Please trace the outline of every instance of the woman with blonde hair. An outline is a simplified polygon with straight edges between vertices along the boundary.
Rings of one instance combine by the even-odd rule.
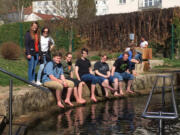
[[[30,28],[30,30],[26,32],[25,39],[25,51],[26,57],[28,61],[28,80],[32,82],[35,82],[35,72],[36,66],[38,62],[39,58],[39,45],[40,35],[38,22],[32,22]]]

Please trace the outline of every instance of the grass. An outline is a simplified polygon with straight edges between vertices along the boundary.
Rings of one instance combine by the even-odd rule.
[[[180,68],[180,59],[172,59],[174,60],[167,58],[163,58],[164,62],[164,65],[162,66],[157,66],[154,68]]]
[[[0,67],[4,69],[21,77],[26,79],[28,78],[27,73],[28,69],[27,60],[24,58],[22,58],[18,60],[6,60],[0,57]],[[0,72],[0,86],[8,86],[9,84],[9,80],[12,79],[15,86],[22,86],[26,84],[22,82],[9,76],[4,74],[5,73]],[[173,60],[165,58],[162,59],[165,61],[165,65],[163,66],[158,66],[154,68],[179,68],[180,66],[180,60],[175,59]],[[109,59],[115,59],[121,54],[119,53],[110,53],[112,54],[108,54]],[[101,58],[98,56],[92,56],[91,55],[90,60],[98,60]],[[37,68],[38,70],[38,67]]]
[[[27,79],[27,72],[28,68],[27,61],[25,58],[21,58],[20,60],[6,60],[0,57],[0,67],[3,68],[3,69],[15,74],[26,79]],[[9,85],[9,80],[11,79],[13,80],[13,84],[17,86],[24,85],[24,83],[23,82],[9,76],[1,72],[0,73],[0,86],[5,86]]]

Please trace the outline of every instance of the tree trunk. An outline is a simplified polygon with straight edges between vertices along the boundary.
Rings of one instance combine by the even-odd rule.
[[[71,24],[70,28],[69,39],[69,50],[68,48],[69,52],[72,52],[72,46],[73,34],[73,26]]]

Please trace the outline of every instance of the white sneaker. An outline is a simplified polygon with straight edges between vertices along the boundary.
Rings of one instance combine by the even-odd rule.
[[[41,85],[43,84],[39,81],[37,81],[36,83],[37,85]]]

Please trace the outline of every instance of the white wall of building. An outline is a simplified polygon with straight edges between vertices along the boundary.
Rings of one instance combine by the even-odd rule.
[[[162,8],[166,8],[175,7],[180,7],[180,0],[162,0]]]
[[[40,17],[33,13],[29,15],[24,15],[24,22],[33,21],[43,20],[40,18]]]
[[[138,11],[138,0],[125,0],[126,2],[127,3],[122,3],[125,1],[123,0],[108,0],[108,7],[109,11],[108,9],[108,14],[114,14],[123,13],[127,13],[131,12]]]
[[[108,8],[107,1],[109,0],[97,0],[95,1],[96,5],[96,15],[98,16],[99,15],[103,15],[108,14]]]
[[[33,12],[44,14],[55,15],[57,15],[56,5],[55,1],[34,1],[32,5],[34,6],[32,6],[33,8]]]
[[[69,0],[71,2],[73,2],[73,6],[69,6],[69,8],[66,7],[68,7],[67,3],[68,4],[68,0],[65,1],[63,0],[51,0],[47,1],[33,1],[32,8],[33,6],[33,12],[44,14],[47,14],[57,16],[62,16],[67,17],[65,16],[70,15],[70,17],[78,16],[77,15],[77,8],[78,0]],[[65,6],[63,6],[63,2],[66,2]],[[71,11],[68,9],[72,9],[73,12],[69,12]]]
[[[145,9],[156,8],[164,8],[177,7],[179,6],[180,8],[180,0],[161,0],[162,4],[158,4],[161,3],[160,0],[95,0],[96,1],[96,5],[97,11],[96,15],[114,14],[125,13],[133,12],[137,11],[141,11]]]

